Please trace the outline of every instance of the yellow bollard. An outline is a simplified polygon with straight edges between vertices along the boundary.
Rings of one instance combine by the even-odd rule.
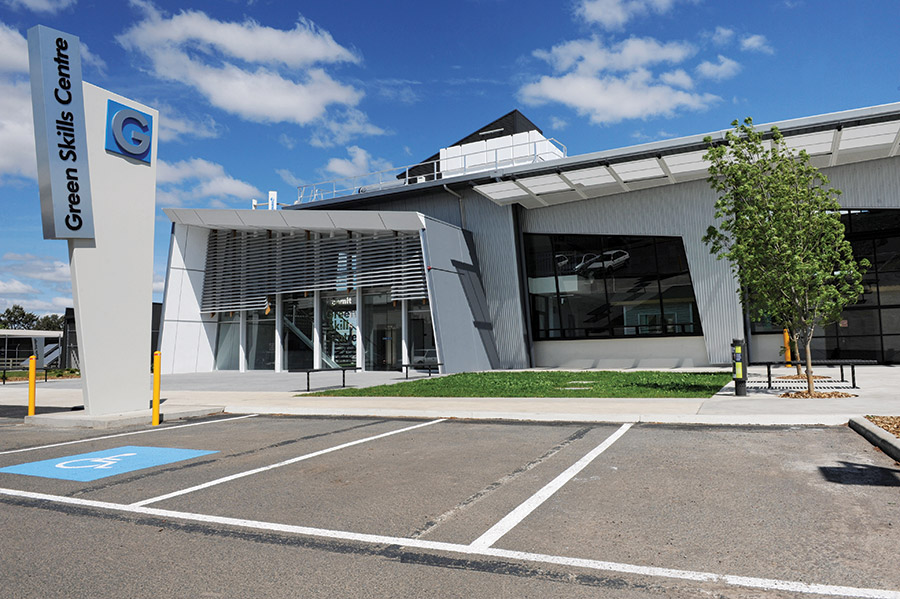
[[[160,397],[160,375],[161,351],[155,351],[153,358],[153,388],[152,411],[152,426],[158,426],[160,423],[160,413],[159,409]]]
[[[789,368],[791,365],[791,361],[790,338],[788,329],[783,329],[783,339],[785,354],[785,365]]]
[[[35,416],[36,389],[36,356],[32,355],[29,359],[29,395],[28,416]]]

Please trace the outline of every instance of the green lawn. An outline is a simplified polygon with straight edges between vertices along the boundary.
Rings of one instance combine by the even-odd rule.
[[[68,369],[64,370],[56,369],[50,369],[47,373],[47,379],[58,378],[75,378],[80,377],[80,371],[76,369]],[[6,370],[6,381],[13,381],[28,380],[29,373],[27,369],[23,370]],[[44,378],[44,369],[36,369],[36,379],[42,381]],[[4,375],[0,372],[0,378]]]
[[[517,372],[494,371],[479,373],[464,373],[358,389],[342,389],[312,393],[321,396],[440,397],[642,397],[681,398],[709,397],[716,393],[732,378],[730,372],[675,372],[641,371],[618,372],[608,371],[539,371]]]

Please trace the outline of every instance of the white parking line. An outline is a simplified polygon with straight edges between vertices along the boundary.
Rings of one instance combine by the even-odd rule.
[[[262,531],[277,532],[381,545],[387,545],[449,552],[471,556],[496,557],[514,560],[652,577],[714,583],[765,590],[871,599],[900,599],[900,591],[808,583],[804,582],[730,575],[646,566],[579,558],[488,548],[479,548],[468,545],[342,531],[209,515],[120,504],[0,488],[0,495],[4,495],[54,503],[152,516],[163,518],[222,525]]]
[[[173,426],[161,427],[163,428],[156,427],[149,429],[89,438],[40,446],[24,448],[14,450],[0,451],[0,455],[10,454],[31,451],[56,447],[87,442],[154,432],[168,431],[183,428],[230,421],[238,420],[257,416],[257,414],[249,414],[240,416]]]
[[[136,507],[142,506],[179,496],[234,480],[295,463],[352,446],[439,423],[447,419],[440,419],[361,439],[286,460],[278,463],[231,475],[188,488],[129,504]]]
[[[627,422],[602,443],[587,454],[507,515],[477,539],[471,543],[472,549],[483,550],[488,548],[517,525],[539,506],[548,499],[566,483],[574,477],[592,461],[609,447],[625,433],[633,424]]]

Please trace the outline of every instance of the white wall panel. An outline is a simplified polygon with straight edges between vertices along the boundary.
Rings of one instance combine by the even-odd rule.
[[[552,233],[622,235],[682,236],[704,333],[709,363],[716,364],[730,363],[730,344],[732,339],[743,337],[743,321],[736,285],[726,261],[715,260],[701,239],[706,229],[713,221],[714,194],[704,180],[620,194],[556,206],[524,211],[523,230],[532,233]]]

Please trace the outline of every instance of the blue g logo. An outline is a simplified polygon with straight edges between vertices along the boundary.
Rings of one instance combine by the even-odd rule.
[[[111,152],[149,164],[151,160],[152,130],[152,116],[121,104],[112,100],[108,100],[105,149]]]

